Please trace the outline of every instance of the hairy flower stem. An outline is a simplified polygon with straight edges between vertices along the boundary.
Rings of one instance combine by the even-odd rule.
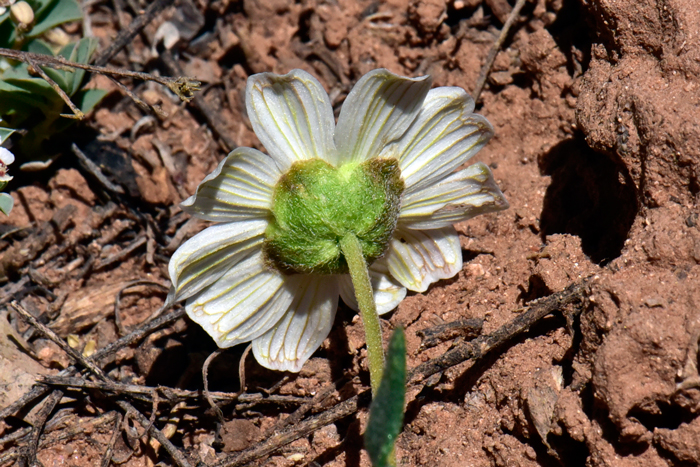
[[[362,248],[358,239],[353,233],[348,233],[340,241],[341,250],[348,264],[351,277],[364,326],[368,353],[371,386],[373,395],[377,393],[382,377],[384,362],[384,356],[382,342],[382,335],[367,264],[363,255]]]

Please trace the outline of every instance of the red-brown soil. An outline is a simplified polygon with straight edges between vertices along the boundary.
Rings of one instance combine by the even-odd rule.
[[[476,366],[462,362],[409,394],[405,426],[396,446],[400,466],[530,466],[647,467],[700,465],[700,376],[697,371],[700,324],[700,10],[696,0],[539,0],[527,4],[493,67],[477,108],[495,127],[495,137],[475,158],[490,165],[512,208],[458,224],[466,265],[456,278],[436,284],[423,294],[410,294],[386,320],[386,328],[406,327],[409,368],[447,352],[452,341],[422,350],[419,330],[463,318],[483,318],[485,334],[514,319],[525,305],[591,276],[581,314],[569,323],[560,315],[550,316]],[[115,91],[71,136],[124,188],[125,195],[110,194],[66,151],[46,173],[18,176],[10,187],[17,207],[0,225],[0,388],[0,409],[18,398],[40,374],[54,374],[71,362],[60,349],[28,328],[7,304],[14,299],[81,350],[87,345],[102,348],[149,317],[164,302],[164,289],[145,284],[122,293],[116,325],[113,305],[119,291],[132,280],[149,280],[168,286],[167,260],[177,246],[206,225],[188,221],[177,206],[226,154],[220,132],[208,126],[202,112],[181,103],[159,85],[129,84],[146,103],[159,104],[168,117],[141,121],[145,113],[101,76],[94,84]],[[260,147],[245,114],[245,80],[252,73],[302,68],[316,75],[329,92],[336,110],[360,75],[381,66],[406,76],[432,74],[436,86],[461,86],[470,93],[511,6],[504,0],[309,0],[181,1],[155,20],[114,61],[114,65],[153,72],[160,67],[152,38],[164,20],[179,21],[185,10],[201,20],[191,42],[185,33],[175,48],[185,73],[205,81],[203,95],[229,139],[241,146]],[[368,385],[361,322],[343,305],[329,339],[298,375],[263,371],[251,357],[246,362],[246,386],[251,394],[273,387],[273,393],[309,398],[346,374],[348,382],[324,406],[359,392]],[[184,319],[150,336],[139,347],[122,350],[106,368],[109,376],[125,383],[200,389],[202,363],[216,346],[194,323]],[[182,410],[171,439],[193,463],[210,464],[268,438],[270,429],[297,407],[249,402],[225,405],[221,440],[215,440],[216,415],[196,404]],[[98,392],[70,392],[50,419],[46,437],[55,441],[38,452],[44,466],[99,464],[114,427],[104,424],[63,441],[55,437],[72,427],[87,425],[116,406]],[[325,427],[257,461],[257,465],[369,466],[360,443],[367,409]],[[121,434],[113,455],[127,466],[173,464],[168,454]],[[215,360],[210,371],[211,390],[238,391],[238,362],[244,348],[233,348]],[[94,32],[104,47],[120,28],[110,2],[88,6]],[[0,424],[0,438],[33,423],[29,409]],[[162,403],[156,425],[164,429],[171,406]],[[123,4],[122,23],[129,24],[133,11]],[[35,356],[17,349],[18,340]]]

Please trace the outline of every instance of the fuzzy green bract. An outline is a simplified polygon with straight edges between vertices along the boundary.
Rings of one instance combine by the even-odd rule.
[[[281,177],[274,190],[272,209],[273,219],[266,231],[264,250],[269,261],[282,272],[295,273],[340,274],[348,272],[348,265],[341,252],[340,241],[348,232],[358,236],[367,263],[371,264],[385,252],[396,225],[403,185],[396,159],[372,159],[360,164],[346,164],[337,169],[327,162],[317,159],[295,162],[288,172]]]
[[[482,163],[462,167],[490,139],[494,130],[485,118],[474,113],[474,103],[464,90],[454,87],[431,88],[430,77],[405,78],[379,68],[360,78],[345,99],[336,123],[332,101],[319,81],[303,70],[294,70],[284,76],[263,72],[249,77],[246,89],[246,110],[252,127],[268,154],[252,148],[235,148],[200,184],[195,194],[180,205],[191,215],[216,223],[181,245],[170,260],[169,271],[173,285],[168,302],[184,300],[188,316],[203,327],[221,348],[252,341],[252,353],[260,364],[271,369],[298,372],[330,333],[340,298],[353,310],[367,309],[379,315],[392,311],[410,291],[423,292],[439,280],[453,277],[463,269],[463,259],[459,236],[453,225],[484,213],[500,211],[508,206],[488,167]]]
[[[375,467],[387,467],[396,465],[394,457],[394,448],[395,442],[402,429],[404,415],[406,368],[406,345],[403,330],[399,328],[394,331],[388,349],[385,369],[379,389],[375,395],[371,404],[368,424],[364,436],[365,446]]]

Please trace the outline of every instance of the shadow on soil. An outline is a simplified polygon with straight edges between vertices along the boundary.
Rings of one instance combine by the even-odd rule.
[[[575,137],[561,142],[540,158],[539,167],[542,174],[551,176],[551,183],[546,192],[541,217],[541,234],[544,241],[549,234],[572,234],[581,238],[583,252],[598,264],[604,265],[620,255],[638,210],[638,204],[636,188],[625,166],[621,163],[615,163],[605,156],[594,151],[588,147],[582,135],[579,134]]]

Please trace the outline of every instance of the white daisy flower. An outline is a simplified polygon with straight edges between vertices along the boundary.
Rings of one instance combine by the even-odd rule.
[[[354,310],[359,309],[340,242],[348,232],[358,239],[370,273],[378,314],[393,310],[409,291],[424,292],[433,282],[455,276],[462,268],[462,255],[458,235],[452,224],[485,213],[509,207],[486,165],[480,163],[455,171],[488,142],[494,130],[484,117],[474,114],[474,101],[459,87],[442,87],[430,90],[431,78],[403,78],[381,68],[362,77],[346,98],[336,125],[328,94],[314,77],[299,69],[282,76],[264,72],[250,77],[246,86],[246,106],[253,129],[269,154],[250,148],[236,148],[198,187],[196,194],[182,203],[183,210],[202,219],[218,222],[187,241],[174,254],[168,267],[173,285],[169,301],[186,300],[186,312],[223,348],[252,341],[255,358],[266,368],[297,372],[328,335],[335,317],[339,297]]]

